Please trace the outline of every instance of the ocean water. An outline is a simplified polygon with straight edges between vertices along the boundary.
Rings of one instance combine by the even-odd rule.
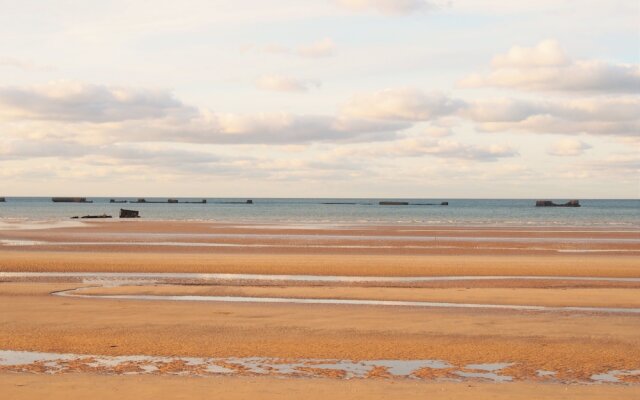
[[[253,204],[245,204],[246,198],[207,198],[207,204],[129,203],[109,203],[110,198],[86,198],[94,203],[53,203],[49,197],[8,197],[5,202],[0,202],[0,222],[19,221],[58,221],[67,220],[73,216],[108,214],[117,218],[120,208],[139,210],[143,219],[162,220],[192,220],[251,223],[316,224],[379,224],[502,226],[565,226],[569,227],[592,226],[630,228],[640,228],[640,200],[581,200],[582,208],[561,207],[535,207],[535,199],[379,199],[253,198]],[[380,206],[378,201],[405,201],[412,204],[449,202],[448,206],[432,205]],[[179,202],[203,200],[201,198],[178,198]],[[167,202],[167,198],[146,198],[147,201]],[[136,200],[132,198],[113,198],[117,200]],[[556,199],[559,204],[567,199]],[[351,204],[329,204],[325,203],[355,203]]]

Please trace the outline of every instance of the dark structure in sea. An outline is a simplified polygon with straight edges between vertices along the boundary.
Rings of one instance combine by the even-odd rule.
[[[159,201],[147,200],[144,198],[139,198],[134,201],[129,201],[129,203],[136,203],[159,204],[206,204],[208,200],[204,199],[198,201],[184,201],[180,202],[178,199],[172,198],[167,199],[167,201]],[[109,202],[114,203],[123,203],[127,201],[116,201],[113,199]]]
[[[538,207],[581,207],[579,200],[571,200],[566,203],[560,204],[558,204],[548,200],[537,200],[535,206]]]
[[[52,202],[77,203],[91,203],[94,201],[87,200],[86,197],[52,197]]]
[[[120,213],[119,217],[122,218],[140,218],[139,211],[134,210],[120,209]]]
[[[253,200],[250,199],[245,201],[222,201],[216,203],[220,204],[253,204]]]
[[[386,206],[409,206],[407,205],[416,206],[447,206],[449,205],[448,201],[446,201],[439,203],[413,203],[398,201],[381,201],[380,200],[379,205]]]

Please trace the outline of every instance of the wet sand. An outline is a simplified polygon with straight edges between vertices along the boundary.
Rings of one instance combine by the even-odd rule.
[[[325,227],[230,224],[194,222],[121,221],[84,222],[77,226],[42,229],[13,229],[0,230],[0,247],[15,250],[26,247],[36,250],[102,252],[204,253],[229,254],[284,254],[399,255],[573,255],[617,255],[640,256],[640,237],[635,230],[605,230],[601,228],[552,229],[548,228],[427,227],[405,226],[331,226]]]
[[[43,251],[23,247],[16,250],[0,250],[1,267],[3,271],[60,272],[174,272],[221,273],[288,274],[374,276],[432,276],[455,275],[506,275],[519,276],[524,275],[606,277],[640,277],[640,268],[637,257],[626,256],[562,255],[533,256],[529,255],[508,256],[486,255],[458,256],[454,255],[438,256],[375,255],[361,254],[340,255],[327,252],[323,254],[246,254],[240,249],[235,253],[159,253],[140,245],[137,252],[100,251],[90,252],[75,248],[64,251]]]
[[[81,375],[31,376],[7,372],[0,373],[0,388],[14,391],[12,398],[32,398],[46,389],[74,395],[95,386],[118,384],[149,397],[158,386],[177,391],[187,382],[197,382],[187,393],[197,398],[213,385],[240,398],[262,390],[289,395],[311,384],[325,397],[402,398],[424,398],[425,394],[445,393],[448,398],[531,398],[567,394],[567,398],[631,398],[639,393],[633,377],[626,384],[572,385],[613,370],[640,370],[640,315],[577,312],[530,312],[510,310],[362,306],[118,300],[51,296],[52,292],[100,284],[64,278],[47,279],[4,279],[0,286],[0,350],[24,350],[82,354],[217,357],[275,357],[296,359],[389,360],[444,360],[458,367],[474,363],[515,363],[505,371],[516,380],[516,384],[486,384],[462,382],[444,382],[441,376],[422,377],[418,382],[383,378],[345,381],[335,378],[262,378],[145,376],[137,377]],[[564,250],[584,251],[586,245],[639,251],[636,231],[577,230],[521,229],[516,233],[501,229],[413,227],[412,235],[437,232],[456,237],[456,248],[436,253],[406,255],[402,240],[372,239],[370,229],[331,229],[331,235],[363,236],[375,249],[350,249],[305,247],[310,238],[288,238],[291,230],[278,228],[154,222],[89,224],[79,227],[0,232],[3,240],[75,241],[79,235],[95,243],[129,232],[134,246],[97,246],[91,251],[85,246],[0,245],[0,271],[172,272],[285,274],[364,276],[471,276],[640,277],[638,257],[628,252],[598,254],[556,251],[559,243]],[[518,304],[638,307],[638,284],[633,282],[579,282],[569,279],[529,281],[520,280],[441,282],[407,285],[326,284],[223,282],[204,285],[178,281],[170,285],[123,286],[82,289],[95,294],[120,293],[312,298],[381,299]],[[179,240],[185,232],[219,233],[223,240],[241,240],[248,247],[217,248],[153,246],[144,241]],[[546,240],[523,242],[523,250],[489,250],[466,238],[490,235],[502,246],[513,236]],[[276,237],[226,237],[239,232],[270,232]],[[262,249],[250,246],[273,240],[287,242],[283,247]],[[304,234],[324,241],[328,231],[315,229]],[[555,379],[540,379],[537,370],[556,371]],[[544,254],[533,255],[526,246],[543,246]],[[398,227],[388,228],[382,236],[400,235]],[[596,243],[581,241],[590,237],[613,240]],[[237,380],[248,383],[234,392]],[[30,388],[13,385],[30,381]],[[188,240],[215,240],[208,236]]]
[[[99,400],[119,400],[123,398],[142,399],[209,399],[216,398],[228,400],[255,398],[268,400],[285,398],[317,400],[334,399],[430,399],[439,400],[444,399],[475,400],[491,399],[495,400],[546,399],[586,400],[605,399],[636,399],[640,394],[639,388],[603,386],[566,386],[559,388],[555,385],[544,385],[525,383],[501,384],[474,383],[470,384],[413,382],[409,381],[400,382],[380,380],[354,381],[343,381],[330,379],[298,380],[294,379],[248,378],[236,378],[218,377],[214,378],[145,376],[141,377],[90,375],[75,375],[53,376],[24,374],[0,375],[0,386],[7,397],[14,400],[47,398],[54,400],[74,398],[89,398]]]
[[[21,283],[0,284],[0,341],[10,349],[86,354],[126,355],[131,354],[235,357],[263,356],[268,357],[352,359],[442,359],[459,366],[471,363],[514,362],[518,365],[510,371],[515,377],[526,380],[534,379],[536,369],[555,371],[564,379],[583,380],[594,374],[617,370],[638,370],[640,339],[637,334],[640,320],[637,316],[587,313],[535,313],[498,310],[419,309],[413,308],[277,304],[184,303],[167,301],[154,302],[53,297],[49,293],[87,285],[80,283]]]
[[[605,307],[636,308],[640,307],[640,284],[636,288],[624,289],[575,289],[568,285],[560,289],[487,288],[478,289],[469,287],[449,289],[413,288],[387,288],[381,287],[371,288],[336,286],[279,286],[275,287],[253,286],[217,286],[198,287],[179,285],[164,285],[160,286],[127,286],[85,289],[77,293],[84,295],[102,295],[191,296],[211,296],[260,297],[303,299],[311,298],[320,299],[339,299],[428,302],[471,303],[471,304],[528,305],[559,307]],[[473,286],[473,282],[465,284]]]

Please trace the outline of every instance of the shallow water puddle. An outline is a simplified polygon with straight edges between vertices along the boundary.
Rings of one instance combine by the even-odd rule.
[[[441,380],[454,381],[479,380],[501,383],[515,381],[515,377],[500,373],[506,368],[518,365],[513,363],[469,364],[460,367],[441,360],[369,360],[303,359],[252,357],[241,358],[237,357],[221,358],[148,356],[144,355],[124,356],[105,356],[0,350],[0,372],[13,372],[55,374],[81,372],[121,375],[191,375],[195,376],[240,375],[247,376],[262,375],[286,377],[319,377],[343,379],[385,378],[391,379]],[[615,370],[604,373],[591,375],[591,380],[576,382],[586,384],[612,384],[625,383],[625,379],[630,377],[636,380],[640,375],[640,370]],[[558,382],[555,371],[537,370],[535,376],[554,382]],[[520,377],[517,379],[526,379],[531,377]]]
[[[39,241],[27,240],[7,239],[4,239],[0,240],[0,245],[5,246],[34,246],[47,244],[47,242]]]
[[[465,366],[465,370],[476,370],[482,372],[470,371],[457,371],[453,374],[468,378],[482,378],[492,380],[498,382],[512,382],[514,377],[496,374],[497,372],[515,364],[511,363],[484,363],[482,364],[469,364]]]
[[[614,370],[607,373],[595,374],[591,376],[591,380],[602,383],[620,383],[627,377],[640,377],[640,370]]]
[[[374,300],[339,299],[309,298],[263,297],[231,296],[174,295],[99,295],[81,294],[82,288],[67,290],[52,293],[53,295],[67,297],[121,300],[167,301],[227,302],[234,303],[275,303],[298,304],[343,305],[370,306],[420,307],[437,308],[495,309],[527,311],[572,312],[592,312],[640,314],[640,308],[587,307],[560,307],[517,305],[461,303],[414,301]]]
[[[333,377],[347,379],[372,377],[373,371],[384,371],[383,376],[391,378],[409,378],[418,379],[416,372],[425,369],[443,369],[454,368],[450,363],[438,360],[369,360],[361,361],[326,359],[287,359],[254,357],[240,358],[157,357],[151,356],[100,356],[0,350],[0,371],[31,372],[53,374],[78,371],[118,374],[167,374],[190,375],[215,375],[220,374],[294,376],[309,377]],[[504,379],[485,378],[498,382]]]
[[[38,272],[0,272],[0,279],[32,279],[63,278],[77,280],[89,285],[104,287],[134,285],[141,286],[168,283],[177,280],[188,280],[203,284],[247,281],[248,282],[282,282],[345,283],[409,283],[455,281],[525,280],[560,280],[622,282],[640,282],[640,278],[619,278],[540,276],[459,276],[413,277],[347,276],[289,275],[206,273],[93,273]],[[494,304],[410,301],[355,299],[299,298],[277,297],[217,296],[185,295],[142,295],[130,294],[108,295],[91,295],[82,293],[83,287],[51,293],[57,296],[119,300],[224,302],[249,303],[274,303],[375,306],[459,308],[474,309],[497,309],[542,312],[591,312],[640,314],[640,308],[551,306]]]
[[[463,245],[436,245],[437,241],[430,241],[423,245],[405,245],[401,244],[395,245],[375,245],[355,244],[351,245],[333,244],[312,244],[316,241],[300,243],[294,243],[290,242],[271,244],[212,242],[160,241],[162,242],[140,241],[123,242],[115,241],[89,242],[85,241],[39,241],[17,240],[0,240],[0,246],[16,247],[27,246],[44,246],[67,247],[90,246],[127,246],[171,247],[224,248],[279,248],[283,247],[292,248],[337,249],[396,249],[419,250],[440,250],[465,248]],[[482,246],[481,249],[486,250],[511,251],[532,251],[566,253],[640,253],[640,250],[619,248],[615,249],[602,248],[576,249],[568,249],[548,247],[528,247]],[[623,238],[619,242],[626,243]],[[450,240],[456,242],[462,240]],[[574,242],[578,244],[584,242]]]

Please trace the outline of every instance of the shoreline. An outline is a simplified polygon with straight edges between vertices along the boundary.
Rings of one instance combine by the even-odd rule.
[[[62,218],[0,217],[0,231],[9,229],[13,226],[29,227],[43,229],[58,227],[73,226],[77,227],[87,224],[147,223],[186,224],[208,224],[244,226],[259,229],[263,227],[281,227],[285,229],[332,228],[380,228],[396,226],[417,227],[431,227],[441,229],[458,229],[462,228],[481,229],[519,229],[534,230],[539,229],[562,230],[600,230],[609,231],[618,229],[624,232],[640,230],[640,221],[631,223],[617,223],[570,224],[548,223],[544,224],[522,223],[512,223],[479,221],[475,224],[468,221],[436,223],[432,221],[414,221],[408,220],[386,221],[377,220],[361,221],[296,220],[278,219],[271,220],[259,219],[166,219],[158,218],[122,219],[118,218],[102,219],[73,219],[69,217]]]

